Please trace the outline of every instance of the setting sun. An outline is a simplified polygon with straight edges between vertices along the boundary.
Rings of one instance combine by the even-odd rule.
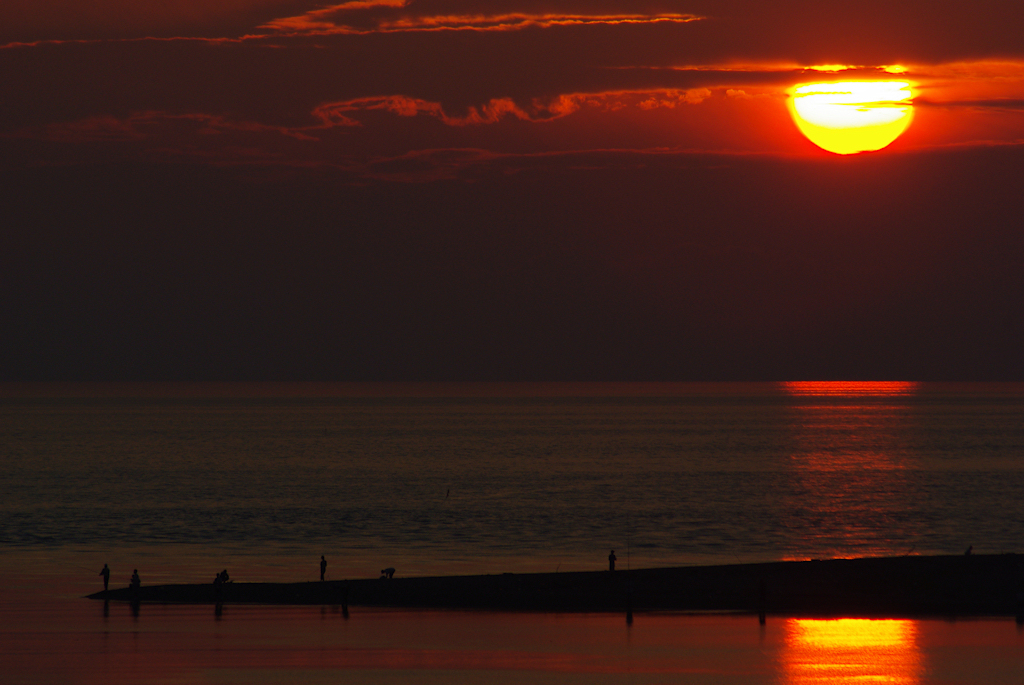
[[[912,94],[910,84],[904,81],[846,81],[833,83],[816,83],[797,86],[791,92],[789,107],[795,122],[803,134],[817,146],[837,154],[851,154],[882,149],[890,144],[907,129],[913,118]]]

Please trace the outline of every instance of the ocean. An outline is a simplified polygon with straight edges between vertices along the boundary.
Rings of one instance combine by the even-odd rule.
[[[0,566],[3,572],[1,665],[18,682],[545,682],[833,682],[853,667],[814,670],[815,644],[879,670],[878,651],[904,654],[888,682],[984,682],[960,671],[973,663],[992,682],[1017,682],[1024,669],[1024,640],[1012,621],[770,621],[764,629],[747,616],[640,615],[631,627],[613,615],[564,616],[353,609],[347,619],[330,607],[228,607],[217,617],[209,607],[143,606],[139,614],[81,598],[101,588],[100,568],[109,563],[112,587],[125,586],[134,568],[145,583],[208,582],[225,567],[234,581],[315,580],[324,554],[330,579],[375,577],[386,566],[405,576],[602,569],[613,549],[622,568],[867,556],[1021,552],[1024,531],[1024,384],[802,383],[761,384],[251,385],[6,386],[0,398]]]

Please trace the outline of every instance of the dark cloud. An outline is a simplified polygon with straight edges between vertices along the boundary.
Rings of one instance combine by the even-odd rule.
[[[955,109],[989,110],[1000,112],[1017,112],[1024,111],[1024,99],[1005,98],[991,99],[933,101],[926,98],[915,98],[915,106]]]

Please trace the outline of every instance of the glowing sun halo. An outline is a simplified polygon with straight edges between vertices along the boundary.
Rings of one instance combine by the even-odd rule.
[[[789,108],[795,122],[802,133],[817,146],[837,154],[850,154],[881,149],[887,146],[906,130],[913,118],[912,94],[910,84],[903,81],[843,81],[831,83],[816,83],[797,86],[790,91]]]

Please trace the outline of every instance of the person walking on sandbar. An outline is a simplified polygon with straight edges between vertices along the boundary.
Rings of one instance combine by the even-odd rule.
[[[320,581],[324,581],[325,577],[325,573],[327,565],[327,563],[324,556],[322,554],[320,562]]]
[[[99,575],[103,577],[104,591],[108,591],[110,572],[110,570],[107,564],[105,564]]]
[[[609,566],[609,571],[615,571],[615,563],[617,558],[613,549],[608,556]]]

